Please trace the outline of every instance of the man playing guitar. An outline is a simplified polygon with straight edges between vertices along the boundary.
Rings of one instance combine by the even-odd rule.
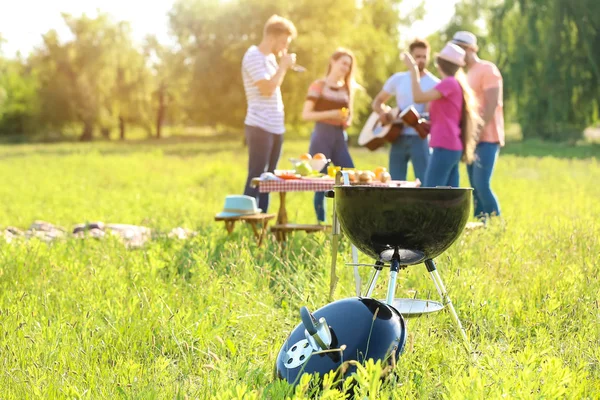
[[[429,155],[428,138],[421,139],[418,134],[413,128],[404,126],[401,135],[392,143],[390,152],[389,169],[392,179],[397,180],[406,180],[408,161],[412,162],[415,177],[423,182],[425,176]],[[372,104],[372,110],[380,115],[380,119],[383,124],[388,124],[394,121],[395,117],[384,104],[392,97],[395,96],[398,109],[402,110],[409,106],[413,105],[417,112],[422,115],[426,112],[427,104],[413,104],[410,72],[400,72],[391,76],[385,83],[383,88],[377,95]],[[420,84],[423,91],[427,91],[433,88],[440,80],[426,69],[430,54],[429,44],[425,40],[417,39],[409,45],[409,50],[413,58],[417,61],[421,78]]]

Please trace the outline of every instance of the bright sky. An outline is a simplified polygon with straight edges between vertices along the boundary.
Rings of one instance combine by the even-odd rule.
[[[2,44],[2,51],[6,56],[13,57],[19,50],[24,56],[41,43],[41,35],[51,29],[57,29],[61,37],[65,37],[68,31],[62,20],[60,13],[65,12],[75,15],[85,13],[90,16],[95,16],[97,9],[110,14],[117,20],[125,20],[131,23],[135,41],[141,41],[147,34],[156,34],[163,43],[168,37],[167,14],[175,0],[0,0],[0,35],[7,41]],[[412,25],[410,34],[406,31],[404,36],[425,36],[439,30],[450,18],[453,13],[455,3],[459,0],[425,0],[427,13],[424,20]],[[419,4],[422,0],[404,0],[404,4],[408,11]]]
[[[110,14],[117,20],[124,20],[131,23],[134,39],[141,40],[148,34],[156,34],[163,42],[167,37],[168,28],[167,14],[175,0],[16,0],[0,0],[0,35],[6,40],[2,45],[2,52],[7,56],[14,56],[18,50],[26,54],[41,43],[41,35],[51,29],[56,29],[63,38],[69,32],[62,21],[61,12],[65,12],[78,16],[84,13],[90,16],[95,16],[97,9]]]
[[[411,38],[414,37],[424,37],[438,31],[446,25],[454,14],[454,7],[460,0],[403,0],[402,4],[404,4],[410,10],[414,8],[423,2],[425,3],[425,15],[424,19],[413,24],[410,32],[403,32],[405,37]]]

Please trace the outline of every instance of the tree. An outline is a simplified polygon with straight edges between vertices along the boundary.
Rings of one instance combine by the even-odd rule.
[[[351,0],[314,0],[282,1],[240,0],[227,2],[199,0],[176,1],[169,14],[171,28],[177,38],[192,78],[187,102],[190,106],[189,118],[197,124],[220,125],[242,128],[246,107],[241,74],[241,61],[248,46],[260,43],[264,22],[273,14],[286,16],[293,20],[299,32],[298,38],[292,43],[290,51],[297,53],[298,63],[306,67],[309,72],[302,74],[289,73],[285,80],[282,91],[286,108],[286,124],[295,126],[306,125],[300,118],[301,110],[309,83],[325,74],[329,57],[338,46],[349,47],[356,54],[359,67],[358,81],[367,89],[366,93],[378,91],[386,78],[398,67],[398,27],[401,22],[397,7],[400,1],[366,0],[361,3]],[[357,113],[368,113],[369,95],[360,95],[357,99]]]
[[[505,109],[510,117],[516,119],[521,125],[524,136],[555,140],[579,139],[584,128],[598,119],[600,96],[600,54],[596,49],[600,48],[600,2],[593,0],[508,0],[504,1],[488,0],[464,0],[456,6],[456,12],[450,24],[439,37],[446,41],[457,29],[471,30],[478,34],[481,42],[481,56],[498,64],[504,78],[505,98]]]
[[[105,127],[111,118],[111,103],[118,71],[117,56],[122,49],[118,45],[124,43],[118,39],[123,30],[105,14],[101,14],[96,18],[89,18],[84,15],[80,19],[67,14],[63,14],[63,18],[74,38],[70,42],[61,43],[56,32],[52,30],[43,36],[44,46],[35,52],[31,62],[39,68],[41,84],[40,94],[42,117],[49,125],[61,128],[73,122],[81,124],[83,128],[80,140],[92,140],[94,127]]]
[[[184,95],[187,89],[190,85],[189,70],[187,66],[184,53],[160,44],[155,37],[149,36],[144,47],[144,53],[146,58],[146,62],[150,65],[153,82],[151,90],[152,96],[152,109],[156,112],[151,114],[155,117],[155,134],[156,138],[161,138],[163,125],[167,119],[173,122],[181,121],[184,117]]]
[[[124,140],[126,136],[126,125],[131,124],[142,126],[147,126],[151,118],[151,109],[153,77],[147,65],[145,55],[133,47],[129,24],[119,23],[115,46],[119,51],[115,54],[116,68],[115,85],[110,99],[108,99],[107,107],[110,111],[111,117],[117,116],[119,128],[119,139]]]

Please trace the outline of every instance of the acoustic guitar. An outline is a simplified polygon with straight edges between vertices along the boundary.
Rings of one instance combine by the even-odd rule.
[[[404,124],[411,127],[415,129],[421,139],[425,139],[429,135],[431,126],[429,121],[425,117],[424,119],[412,105],[407,107],[402,111],[398,117]]]
[[[388,109],[394,117],[394,120],[389,124],[383,125],[381,121],[378,113],[374,112],[370,115],[361,132],[358,139],[358,145],[366,147],[370,150],[373,151],[383,146],[387,142],[394,142],[399,137],[402,132],[403,126],[403,121],[399,118],[400,112],[399,108]]]
[[[397,108],[390,109],[388,106],[388,112],[391,112],[394,118],[391,124],[384,125],[382,124],[377,113],[373,112],[370,116],[363,128],[359,136],[358,141],[359,145],[366,147],[372,151],[377,149],[385,144],[385,142],[394,142],[402,132],[404,126],[409,126],[415,129],[421,139],[425,139],[428,135],[430,130],[430,123],[426,118],[422,118],[412,104],[401,111]]]

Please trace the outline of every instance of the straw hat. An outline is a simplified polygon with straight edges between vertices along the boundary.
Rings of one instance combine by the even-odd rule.
[[[473,49],[474,51],[478,51],[477,41],[477,37],[473,33],[466,31],[457,31],[454,35],[451,41],[453,43],[460,46],[464,46]]]
[[[225,201],[224,208],[216,217],[229,217],[251,215],[261,213],[261,209],[257,208],[256,200],[254,197],[243,195],[227,195]]]
[[[454,64],[462,67],[465,66],[465,57],[466,53],[462,48],[452,43],[448,42],[441,52],[437,53],[436,57],[447,61]]]

